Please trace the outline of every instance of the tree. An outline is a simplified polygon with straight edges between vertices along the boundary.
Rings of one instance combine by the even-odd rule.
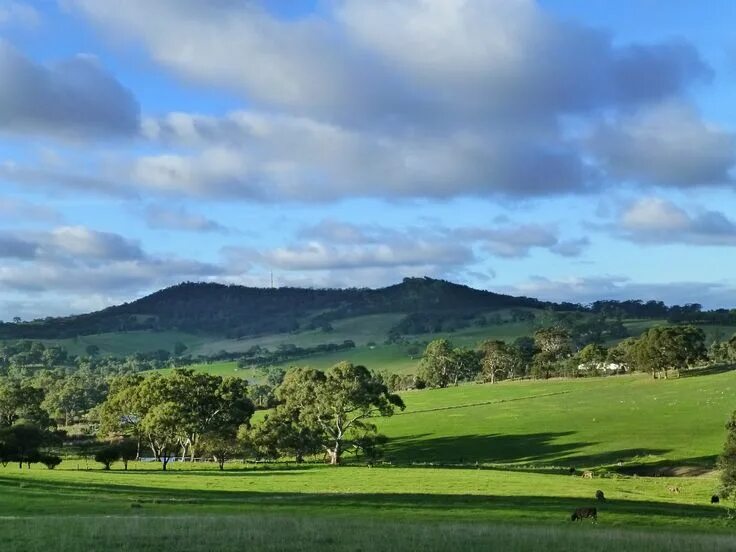
[[[107,393],[107,384],[103,378],[86,370],[81,370],[69,376],[59,379],[49,386],[47,393],[43,402],[43,407],[56,419],[67,425],[88,412],[97,405],[103,402]]]
[[[120,454],[120,459],[123,463],[125,472],[127,471],[129,462],[138,459],[139,451],[138,441],[131,439],[124,439],[116,444]]]
[[[548,327],[536,331],[534,335],[534,340],[536,351],[534,358],[534,369],[546,378],[553,372],[557,363],[571,354],[571,338],[568,330],[559,326]]]
[[[608,349],[606,361],[610,363],[618,364],[626,369],[630,369],[635,362],[633,354],[634,348],[636,346],[637,338],[630,337],[621,341],[614,346]]]
[[[536,353],[536,348],[534,338],[529,336],[520,336],[514,340],[513,345],[519,356],[520,362],[520,368],[519,366],[520,375],[527,375],[533,362],[534,356]]]
[[[720,494],[725,498],[733,496],[736,489],[736,412],[734,412],[726,425],[727,433],[723,451],[719,458],[718,464],[721,471],[721,489]]]
[[[40,463],[44,464],[48,468],[46,469],[52,470],[60,464],[61,464],[62,460],[60,456],[52,454],[44,454],[40,456]]]
[[[451,343],[446,339],[435,339],[428,344],[425,350],[424,355],[421,361],[418,376],[430,387],[438,387],[442,388],[446,387],[453,382],[457,382],[459,376],[457,355]]]
[[[162,464],[162,470],[166,471],[168,463],[174,455],[176,447],[182,442],[183,435],[182,430],[183,423],[178,405],[172,402],[165,402],[152,407],[141,422],[141,427],[155,456]]]
[[[120,459],[120,450],[115,444],[108,444],[99,449],[95,454],[94,458],[96,462],[103,464],[105,470],[110,470],[111,464]]]
[[[638,369],[652,374],[653,379],[660,376],[666,380],[669,370],[677,370],[688,367],[706,358],[707,354],[705,347],[705,335],[701,329],[689,326],[652,327],[636,341],[632,351],[632,357]]]
[[[109,396],[99,410],[101,436],[131,436],[148,444],[156,458],[162,461],[164,469],[176,448],[180,448],[184,458],[188,455],[193,461],[201,436],[211,433],[230,434],[234,440],[238,427],[249,422],[254,410],[253,404],[247,396],[247,382],[240,378],[224,378],[190,370],[177,369],[166,375],[154,374],[144,378],[138,377],[117,379],[113,383]]]
[[[202,436],[200,443],[200,449],[205,456],[211,456],[217,463],[220,470],[224,470],[224,466],[226,462],[236,456],[240,450],[237,442],[232,434],[227,433],[209,433]]]
[[[398,395],[391,394],[383,383],[364,366],[356,366],[347,362],[341,362],[325,372],[304,368],[297,369],[289,373],[278,390],[278,395],[288,409],[295,409],[298,424],[316,432],[332,466],[339,464],[345,450],[354,447],[354,439],[369,433],[375,432],[376,427],[367,420],[375,415],[388,416],[392,415],[396,408],[404,409],[404,403]]]
[[[473,349],[463,348],[456,348],[453,352],[455,359],[456,367],[454,375],[455,379],[456,386],[458,381],[472,381],[477,377],[481,370],[481,354]]]
[[[608,355],[608,350],[599,344],[591,343],[582,348],[577,354],[577,359],[580,364],[596,367],[605,361]]]
[[[503,341],[495,340],[487,340],[482,343],[481,348],[481,376],[484,382],[494,383],[499,376],[513,377],[514,372],[518,369],[521,364],[521,356],[517,349]]]
[[[0,453],[3,455],[0,461],[5,465],[10,462],[18,462],[20,469],[25,462],[30,469],[31,463],[37,463],[41,458],[40,447],[48,443],[50,439],[48,432],[41,428],[33,424],[27,423],[20,423],[9,427],[0,429]]]
[[[0,427],[7,427],[21,420],[46,428],[51,424],[48,414],[41,406],[44,399],[44,392],[39,388],[11,379],[5,378],[0,381]]]
[[[301,423],[299,417],[301,411],[292,404],[281,404],[264,418],[262,422],[253,427],[251,431],[240,431],[239,440],[249,440],[257,450],[259,454],[267,458],[277,458],[281,456],[293,457],[297,463],[302,463],[306,456],[318,453],[322,448],[323,439],[321,431],[316,427]]]

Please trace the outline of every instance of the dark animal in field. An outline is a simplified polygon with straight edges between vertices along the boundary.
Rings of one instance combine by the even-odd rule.
[[[571,521],[579,521],[586,518],[591,518],[597,522],[597,508],[577,508],[571,516]]]
[[[717,495],[713,495],[711,498],[711,504],[718,504],[720,501],[719,496]]]
[[[568,471],[568,472],[570,475],[574,475],[576,473],[576,469],[574,467],[570,467]]]
[[[597,490],[595,494],[596,499],[599,501],[605,501],[606,499],[604,494],[602,490]]]

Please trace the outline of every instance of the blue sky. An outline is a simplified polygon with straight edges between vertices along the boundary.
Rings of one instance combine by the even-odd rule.
[[[559,0],[343,0],[281,1],[129,0],[112,10],[107,0],[0,0],[0,320],[68,314],[102,308],[187,279],[267,286],[271,270],[278,285],[375,287],[398,282],[405,276],[430,275],[496,291],[578,302],[607,298],[655,298],[671,303],[700,302],[709,307],[736,307],[734,182],[736,159],[736,39],[734,2]]]

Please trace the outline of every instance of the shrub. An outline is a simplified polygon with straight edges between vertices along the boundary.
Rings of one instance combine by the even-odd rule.
[[[52,470],[56,467],[62,462],[62,458],[56,455],[50,454],[45,455],[41,455],[40,462],[45,465],[48,469]]]
[[[98,450],[94,457],[95,461],[100,463],[104,465],[104,470],[109,470],[113,462],[114,462],[120,458],[120,450],[117,446],[113,445],[108,445]]]

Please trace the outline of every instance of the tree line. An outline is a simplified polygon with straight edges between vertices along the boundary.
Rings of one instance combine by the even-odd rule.
[[[164,471],[173,457],[185,459],[208,458],[217,461],[221,469],[232,458],[271,459],[290,457],[301,463],[306,457],[321,454],[331,464],[340,464],[345,454],[353,453],[371,462],[378,458],[387,439],[379,434],[371,420],[378,416],[389,416],[404,406],[401,398],[389,391],[382,379],[364,367],[342,362],[324,372],[305,368],[294,369],[285,374],[275,390],[275,407],[257,423],[252,420],[256,408],[247,381],[236,377],[223,377],[186,369],[176,369],[168,373],[118,375],[102,380],[93,374],[74,373],[65,383],[27,379],[0,378],[0,463],[17,462],[21,465],[42,462],[52,469],[61,461],[59,453],[63,444],[80,444],[76,451],[83,456],[91,455],[107,469],[119,459],[125,466],[132,459],[148,456],[160,462]],[[71,414],[55,402],[66,396],[73,396],[74,413],[84,412],[85,423],[81,435],[57,430],[62,420],[69,422]],[[55,393],[43,386],[59,384],[66,391]]]
[[[562,326],[554,326],[537,330],[532,337],[520,337],[511,342],[493,339],[484,341],[474,348],[456,347],[446,338],[435,339],[428,344],[421,359],[417,373],[408,375],[389,374],[383,375],[389,387],[395,390],[418,389],[426,387],[443,387],[469,381],[492,383],[506,379],[525,378],[574,377],[629,372],[643,372],[651,374],[653,378],[667,378],[670,374],[708,362],[736,362],[736,337],[724,342],[716,341],[707,350],[704,332],[695,326],[654,326],[637,337],[627,338],[610,347],[593,342],[579,348],[570,330]]]

